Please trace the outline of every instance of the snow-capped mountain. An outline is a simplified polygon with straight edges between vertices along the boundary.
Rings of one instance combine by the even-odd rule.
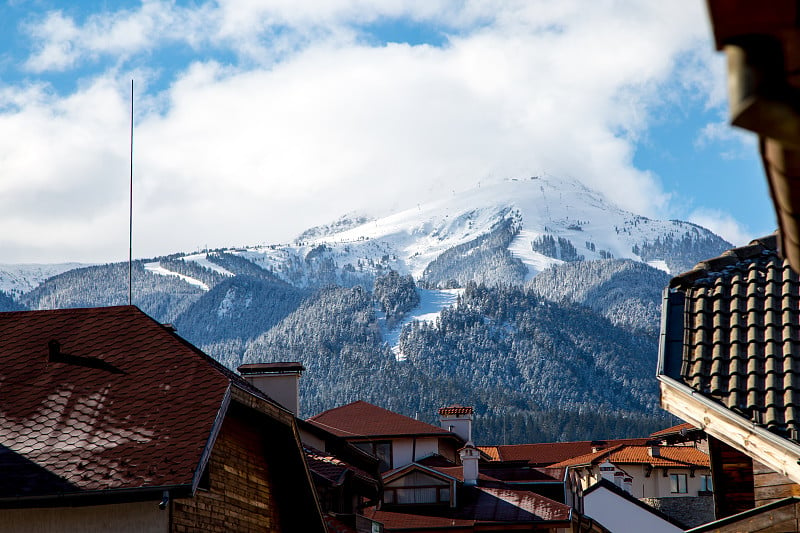
[[[652,220],[620,209],[603,195],[576,182],[546,176],[510,180],[477,188],[378,219],[350,214],[330,224],[308,229],[292,243],[177,254],[133,262],[133,302],[157,320],[174,324],[181,335],[232,369],[244,362],[295,360],[307,366],[301,398],[307,414],[360,398],[413,416],[453,402],[474,404],[482,420],[482,440],[508,434],[522,443],[531,439],[581,439],[630,435],[632,431],[650,432],[665,422],[657,407],[657,391],[654,379],[661,292],[672,274],[687,270],[703,259],[716,256],[732,245],[705,229],[687,222]],[[128,264],[101,265],[0,265],[0,311],[127,304]],[[598,427],[597,412],[606,413]]]
[[[524,280],[528,280],[548,267],[568,261],[616,258],[626,258],[647,263],[672,275],[689,269],[699,260],[732,246],[708,230],[687,222],[654,220],[622,210],[596,191],[587,188],[577,181],[546,177],[516,179],[478,188],[382,218],[369,220],[363,217],[345,217],[330,225],[310,229],[289,245],[260,247],[235,252],[293,284],[307,284],[317,276],[319,268],[334,268],[355,279],[389,268],[424,280],[427,268],[446,251],[469,245],[503,227],[511,237],[503,247],[525,267]]]

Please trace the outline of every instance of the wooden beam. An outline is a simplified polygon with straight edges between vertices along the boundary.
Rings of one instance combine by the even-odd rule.
[[[800,483],[800,446],[772,433],[717,403],[703,396],[684,384],[660,374],[661,407],[669,412],[702,429],[708,434],[749,456],[756,459],[773,470],[789,478],[796,483]]]

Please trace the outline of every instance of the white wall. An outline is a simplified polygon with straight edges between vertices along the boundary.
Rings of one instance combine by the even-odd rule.
[[[393,468],[399,468],[407,465],[417,460],[439,452],[437,437],[419,437],[415,439],[411,438],[396,439],[392,441],[392,452]]]
[[[0,533],[104,533],[108,532],[131,533],[169,533],[169,510],[159,510],[157,501],[150,502],[96,506],[35,509],[0,509]]]
[[[584,514],[594,519],[614,533],[682,533],[682,529],[650,513],[646,510],[614,493],[602,487],[598,487],[589,494],[584,496]]]

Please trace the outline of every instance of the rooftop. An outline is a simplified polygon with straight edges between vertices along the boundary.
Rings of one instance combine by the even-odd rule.
[[[361,438],[415,436],[437,436],[450,437],[461,440],[455,434],[438,427],[362,401],[357,401],[349,404],[328,410],[307,419],[307,421],[320,427],[337,436],[348,438]]]
[[[52,494],[192,485],[230,384],[229,372],[132,305],[117,307],[0,313],[0,470],[0,498],[39,497]]]

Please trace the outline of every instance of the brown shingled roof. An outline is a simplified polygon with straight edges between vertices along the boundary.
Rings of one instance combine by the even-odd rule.
[[[736,257],[735,263],[723,262],[718,258],[702,263],[692,271],[675,278],[671,285],[685,296],[683,316],[683,344],[680,353],[666,353],[666,364],[681,371],[673,378],[682,380],[686,385],[749,419],[754,423],[795,441],[800,439],[800,298],[800,282],[798,276],[778,254],[776,236],[772,235],[726,253],[723,257]]]
[[[191,485],[231,381],[223,371],[198,351],[133,306],[100,308],[0,313],[0,494],[0,498],[39,497],[53,494]]]
[[[367,438],[417,435],[446,436],[461,440],[455,434],[440,428],[362,401],[358,401],[328,410],[306,420],[311,423],[319,426],[337,436],[348,438]]]

